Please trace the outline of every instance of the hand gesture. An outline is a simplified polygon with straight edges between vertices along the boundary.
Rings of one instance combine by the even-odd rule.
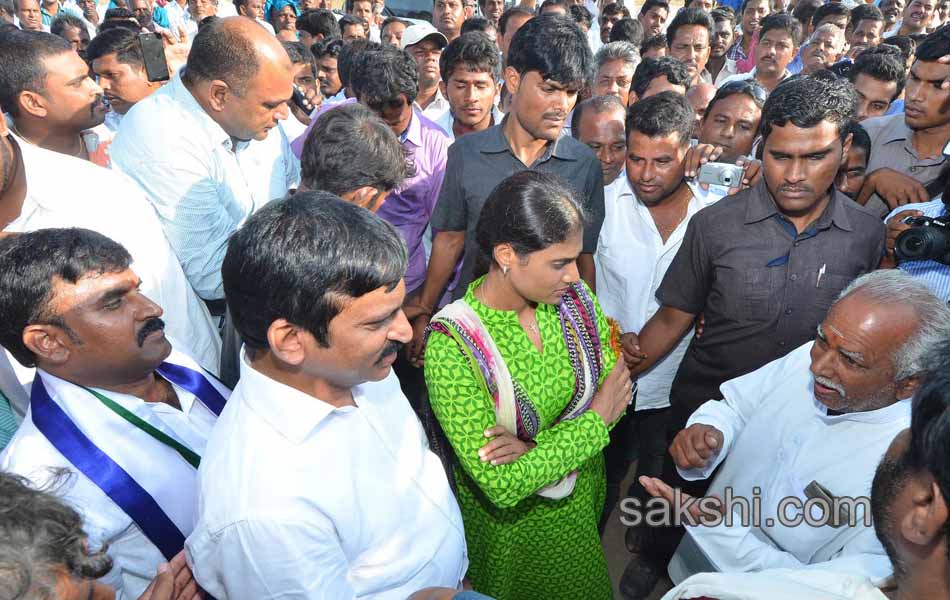
[[[610,424],[617,420],[632,401],[632,389],[633,383],[627,367],[624,361],[618,360],[612,370],[605,379],[599,390],[595,394],[589,409],[600,415],[606,424]]]
[[[893,259],[895,266],[897,262],[895,253],[896,239],[902,232],[911,228],[912,226],[902,221],[908,217],[913,217],[922,216],[923,212],[916,210],[905,210],[899,212],[889,219],[886,224],[886,247],[887,257]]]
[[[725,506],[719,498],[711,496],[699,499],[675,490],[660,479],[644,476],[640,476],[639,481],[644,488],[651,496],[665,499],[677,513],[681,506],[685,508],[689,520],[688,524],[692,526],[706,524],[713,525],[717,523],[725,513]],[[679,501],[679,507],[675,504]]]
[[[859,204],[866,204],[871,195],[876,192],[886,203],[891,210],[906,204],[926,202],[930,199],[929,194],[920,182],[907,175],[888,168],[882,168],[873,172],[866,178],[856,199]]]
[[[632,332],[628,332],[621,335],[621,347],[623,360],[631,372],[648,357],[640,350],[638,335]]]
[[[487,430],[483,434],[491,440],[477,452],[481,460],[495,466],[512,463],[536,446],[533,442],[525,442],[516,436],[507,431],[504,427],[497,425]]]
[[[139,598],[139,600],[200,600],[205,597],[194,579],[193,574],[186,562],[184,550],[176,555],[169,563],[164,563],[159,566],[157,576]]]
[[[713,426],[696,423],[678,433],[670,446],[669,451],[676,465],[681,469],[704,468],[710,459],[722,449],[724,438],[723,433]]]

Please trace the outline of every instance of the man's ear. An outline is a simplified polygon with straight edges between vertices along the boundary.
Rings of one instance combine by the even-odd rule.
[[[298,366],[304,361],[306,352],[303,337],[307,333],[297,326],[290,323],[285,319],[281,318],[271,323],[267,331],[267,340],[271,353],[282,362],[290,365]]]
[[[45,97],[36,92],[28,90],[22,90],[17,98],[20,111],[27,113],[37,118],[45,118],[48,113],[47,101]]]
[[[438,87],[440,92],[443,96],[447,96],[447,88],[443,80],[440,79]]]
[[[223,111],[229,97],[233,92],[225,81],[217,80],[213,80],[208,84],[208,101],[212,110],[219,112]]]
[[[853,142],[853,134],[849,133],[845,139],[843,143],[842,150],[842,163],[845,163],[851,147]]]
[[[383,200],[386,195],[381,193],[377,188],[370,186],[363,186],[341,194],[341,198],[351,203],[366,209],[374,213],[382,205],[382,201],[378,198],[382,195]]]
[[[910,511],[904,515],[900,522],[901,535],[909,542],[919,546],[927,546],[932,545],[935,539],[945,534],[948,517],[948,507],[936,482],[932,476],[927,473],[926,480],[911,479],[908,483],[912,491],[912,506]]]
[[[521,81],[521,76],[515,68],[509,66],[504,69],[504,81],[509,93],[512,97],[517,94]]]
[[[922,383],[922,376],[914,375],[896,382],[895,386],[895,391],[896,397],[900,400],[911,398],[917,391]]]
[[[26,326],[21,337],[24,344],[36,357],[36,361],[54,365],[61,365],[66,363],[69,359],[73,342],[62,328],[54,325],[44,324],[35,324]]]

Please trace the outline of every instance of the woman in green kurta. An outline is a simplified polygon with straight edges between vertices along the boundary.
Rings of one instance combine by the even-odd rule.
[[[605,490],[602,450],[609,441],[608,426],[619,418],[632,396],[630,376],[611,348],[610,327],[592,295],[578,277],[576,259],[582,248],[583,214],[571,191],[553,176],[525,170],[504,180],[488,197],[475,232],[489,273],[471,283],[463,300],[452,304],[433,319],[425,356],[425,372],[432,408],[457,457],[456,480],[471,562],[468,576],[476,590],[503,600],[534,599],[610,599],[612,590],[598,532]]]

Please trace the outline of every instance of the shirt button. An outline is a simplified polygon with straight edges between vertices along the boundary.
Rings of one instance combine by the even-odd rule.
[[[791,308],[787,308],[785,311],[786,316],[787,315],[791,315],[792,314],[792,310]]]
[[[779,346],[784,348],[786,346],[786,342],[784,341],[780,341],[779,344]]]
[[[792,274],[790,277],[791,281],[797,281],[798,277],[798,275],[796,274]]]
[[[795,241],[793,245],[794,247],[798,247],[800,243],[799,241]]]

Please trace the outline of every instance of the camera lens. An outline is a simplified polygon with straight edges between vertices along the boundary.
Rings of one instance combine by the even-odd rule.
[[[903,261],[916,260],[933,260],[941,262],[946,262],[946,256],[950,250],[950,236],[946,230],[926,226],[924,227],[913,227],[900,234],[895,242],[895,251],[898,258]]]

